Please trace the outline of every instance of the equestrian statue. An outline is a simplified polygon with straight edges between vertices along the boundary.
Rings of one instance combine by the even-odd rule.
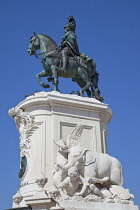
[[[93,59],[84,54],[79,52],[79,49],[75,32],[76,26],[76,22],[73,16],[68,16],[68,22],[64,28],[65,33],[63,37],[60,45],[58,46],[53,39],[46,35],[40,34],[37,35],[34,31],[34,36],[31,36],[28,51],[29,55],[35,55],[38,59],[38,55],[40,55],[42,60],[42,65],[44,70],[37,74],[36,77],[40,85],[45,88],[50,88],[49,84],[45,83],[41,80],[41,77],[48,77],[48,82],[52,82],[54,85],[54,90],[59,92],[58,83],[58,77],[67,78],[72,78],[72,81],[77,83],[80,87],[79,95],[82,96],[84,95],[84,91],[86,92],[88,97],[92,97],[100,101],[104,101],[100,91],[98,87],[98,74],[96,70],[96,64]],[[37,54],[36,51],[40,49],[40,54]]]

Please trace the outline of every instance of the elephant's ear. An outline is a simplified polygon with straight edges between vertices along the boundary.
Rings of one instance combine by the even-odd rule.
[[[84,149],[83,153],[83,157],[84,165],[87,166],[91,164],[96,162],[96,158],[93,152],[87,149]]]
[[[67,138],[67,145],[70,149],[71,148],[75,146],[80,146],[80,138],[82,134],[83,130],[83,127],[81,123],[77,125],[69,134]]]

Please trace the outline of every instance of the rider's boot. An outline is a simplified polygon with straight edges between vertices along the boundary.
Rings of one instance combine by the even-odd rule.
[[[63,65],[60,69],[60,71],[66,72],[67,67],[69,58],[68,57],[66,54],[64,55],[62,55],[62,63]]]

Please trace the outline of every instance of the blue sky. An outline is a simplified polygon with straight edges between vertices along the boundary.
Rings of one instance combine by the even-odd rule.
[[[12,205],[12,197],[17,191],[19,184],[18,174],[19,170],[19,135],[13,119],[8,114],[8,109],[16,106],[20,101],[24,100],[24,96],[31,93],[44,90],[37,82],[35,75],[41,71],[42,67],[40,61],[34,57],[30,57],[27,53],[29,39],[33,34],[33,32],[49,35],[59,44],[64,33],[63,28],[67,22],[67,16],[72,15],[76,18],[77,28],[76,32],[80,50],[94,59],[97,65],[97,69],[100,74],[100,81],[99,86],[105,101],[113,111],[114,115],[112,120],[109,124],[108,146],[109,154],[119,159],[123,166],[125,182],[125,188],[129,188],[131,193],[135,195],[135,204],[140,205],[140,201],[139,197],[140,193],[139,175],[140,171],[140,136],[139,134],[140,124],[139,120],[140,116],[140,110],[139,106],[140,102],[140,34],[140,0],[134,0],[61,0],[39,0],[41,1],[33,0],[3,0],[0,6],[0,24],[1,32],[0,37],[1,57],[1,79],[0,83],[1,91],[1,106],[0,104],[1,114],[0,122],[1,136],[0,152],[1,162],[0,185],[1,192],[0,201],[0,209],[10,208]],[[78,91],[79,87],[69,79],[60,79],[59,87],[62,93],[69,93],[73,90]]]

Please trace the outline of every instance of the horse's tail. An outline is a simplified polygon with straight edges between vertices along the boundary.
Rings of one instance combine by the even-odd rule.
[[[99,80],[98,75],[99,75],[96,71],[95,69],[95,71],[91,78],[91,84],[92,82],[91,91],[91,97],[94,97],[94,91],[97,87],[98,89],[98,82]]]
[[[96,99],[102,102],[104,99],[102,96],[100,91],[98,87],[99,78],[99,74],[95,69],[95,72],[93,76],[91,78],[91,84],[92,82],[91,91],[91,97]]]

